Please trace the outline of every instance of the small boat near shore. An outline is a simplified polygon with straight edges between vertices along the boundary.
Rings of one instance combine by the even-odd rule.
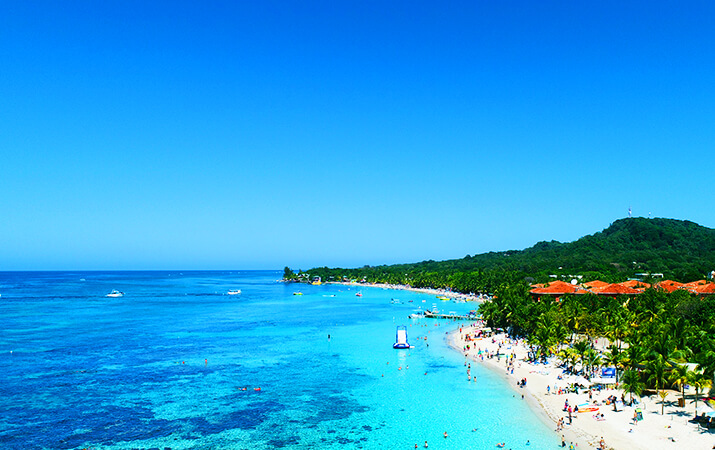
[[[356,296],[361,297],[363,296],[361,295],[363,295],[361,291],[360,291],[356,293]]]
[[[115,298],[123,297],[124,295],[124,293],[115,289],[116,290],[112,290],[110,293],[106,294],[106,297]]]
[[[230,295],[237,295],[241,294],[241,290],[239,289],[235,290],[229,290],[227,294]]]
[[[298,296],[302,296],[303,294],[304,293],[297,291],[299,292],[293,292],[293,295]]]

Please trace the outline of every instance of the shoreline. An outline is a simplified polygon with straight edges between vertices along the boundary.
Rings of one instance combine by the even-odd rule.
[[[554,428],[558,419],[554,419],[549,413],[537,396],[536,397],[529,387],[523,388],[518,388],[515,382],[518,379],[507,374],[503,367],[499,367],[499,362],[492,359],[485,359],[484,361],[470,353],[466,353],[462,350],[460,342],[460,328],[448,334],[446,338],[449,347],[453,350],[463,355],[471,361],[480,364],[507,384],[513,393],[518,395],[522,395],[527,407],[546,425],[552,429],[558,444],[559,439],[563,434],[567,447],[571,442],[578,448],[587,448],[591,447],[587,436],[580,435],[574,428],[565,429],[557,432]],[[473,326],[461,327],[464,330],[473,330],[478,328]],[[480,341],[471,341],[474,343]]]
[[[622,390],[608,388],[594,389],[590,400],[588,389],[580,389],[579,393],[557,394],[556,389],[566,387],[575,380],[573,376],[562,374],[562,369],[556,366],[552,357],[547,364],[532,364],[526,361],[527,351],[524,340],[511,340],[504,333],[470,341],[470,351],[463,351],[464,336],[477,332],[481,327],[469,325],[459,327],[445,336],[447,346],[475,363],[480,363],[488,370],[506,382],[515,393],[522,394],[528,407],[541,421],[552,428],[557,440],[557,447],[561,448],[560,439],[563,434],[567,448],[572,442],[576,449],[597,449],[602,438],[605,442],[605,448],[615,450],[636,450],[675,449],[687,445],[689,450],[714,449],[715,436],[707,430],[701,431],[698,425],[688,421],[695,415],[693,390],[686,390],[686,408],[674,407],[681,393],[670,390],[665,403],[665,414],[661,414],[661,399],[656,395],[638,398],[638,406],[625,406],[618,400],[616,411],[605,403],[608,396],[620,397]],[[401,285],[379,284],[366,284],[343,282],[325,282],[331,284],[411,291],[432,295],[445,296],[462,301],[475,301],[481,304],[488,297],[475,295],[469,296],[440,289],[417,288]],[[513,369],[507,374],[505,359],[479,357],[479,350],[493,354],[503,346],[501,355],[515,353]],[[572,413],[573,422],[568,425],[568,413],[562,409],[566,400],[572,405],[598,407],[597,415],[592,412]],[[642,410],[643,419],[637,423],[631,421],[637,407]],[[519,388],[515,382],[524,378],[528,379],[527,386]],[[558,420],[562,418],[565,424],[561,430],[556,429]],[[705,404],[701,396],[698,402],[698,409]],[[548,392],[547,387],[552,388],[554,392]]]
[[[478,338],[468,342],[463,340],[468,334],[472,335],[481,328],[471,325],[460,327],[446,336],[449,347],[501,377],[509,384],[514,391],[523,394],[526,402],[534,413],[554,429],[557,435],[564,434],[567,444],[573,441],[577,449],[597,448],[602,437],[608,449],[624,450],[639,449],[675,449],[687,445],[690,450],[712,449],[715,437],[707,431],[700,431],[698,425],[688,422],[695,414],[693,399],[686,397],[686,408],[679,408],[674,406],[681,394],[671,391],[666,399],[665,414],[661,414],[661,399],[656,396],[640,398],[638,406],[625,406],[619,400],[616,404],[618,411],[614,411],[612,406],[604,403],[607,397],[614,395],[620,399],[622,391],[615,389],[594,390],[590,399],[588,389],[580,389],[579,393],[557,394],[556,388],[564,388],[576,379],[572,376],[562,374],[562,369],[555,366],[553,360],[546,364],[531,364],[526,361],[527,350],[522,341],[510,340],[504,333],[487,338]],[[566,400],[572,405],[585,405],[598,407],[598,412],[573,413],[573,424],[568,425],[568,413],[562,410]],[[507,372],[505,355],[515,353],[513,371]],[[642,410],[643,420],[635,424],[631,421],[637,407]],[[479,350],[482,354],[501,352],[502,359],[480,357]],[[555,430],[559,418],[564,418],[565,425],[563,430]],[[527,378],[527,386],[519,389],[515,382]],[[463,345],[470,344],[470,350],[464,352]],[[699,408],[705,403],[702,399],[698,403]]]
[[[523,377],[517,378],[506,373],[503,366],[499,366],[498,361],[491,359],[486,359],[482,362],[477,358],[476,354],[462,352],[460,336],[469,330],[473,332],[479,328],[469,325],[459,327],[445,336],[447,347],[465,356],[475,363],[479,362],[489,371],[504,381],[515,394],[524,394],[524,399],[528,407],[541,422],[552,429],[556,440],[555,445],[561,448],[560,442],[563,434],[567,448],[570,443],[574,444],[576,449],[598,448],[588,441],[596,438],[582,432],[577,427],[565,428],[559,432],[554,429],[558,418],[554,418],[539,397],[530,389],[533,385],[523,389],[517,387],[515,381]],[[349,286],[360,286],[396,290],[401,290],[448,297],[465,301],[473,301],[480,304],[487,300],[486,296],[456,293],[442,289],[424,288],[416,288],[404,285],[394,285],[382,283],[368,284],[345,282],[336,282],[330,281],[322,284],[333,284]],[[460,335],[460,328],[465,332]]]
[[[322,284],[332,284],[349,286],[370,287],[394,290],[399,290],[415,292],[438,296],[443,296],[462,301],[472,301],[480,303],[484,302],[489,297],[479,294],[466,294],[450,291],[444,289],[426,288],[418,288],[405,285],[397,285],[382,283],[359,283],[335,281],[327,281]]]

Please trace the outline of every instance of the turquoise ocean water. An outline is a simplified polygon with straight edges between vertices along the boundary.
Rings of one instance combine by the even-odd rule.
[[[471,365],[478,382],[468,382],[463,356],[446,347],[445,333],[459,325],[453,322],[406,318],[419,307],[463,313],[476,307],[470,303],[441,302],[431,295],[362,287],[362,298],[355,295],[357,288],[337,285],[314,286],[279,283],[280,271],[240,271],[228,272],[0,272],[0,449],[70,449],[90,447],[97,449],[221,449],[320,448],[411,449],[427,441],[430,448],[494,448],[498,441],[513,449],[557,448],[559,437],[536,417],[504,381],[476,364]],[[392,350],[397,325],[407,325],[412,350]],[[114,288],[126,293],[121,299],[104,297]],[[226,295],[229,289],[242,289],[241,295]]]

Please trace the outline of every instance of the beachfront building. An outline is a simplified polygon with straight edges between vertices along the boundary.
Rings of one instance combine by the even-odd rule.
[[[545,285],[537,285],[531,287],[533,288],[530,292],[532,296],[536,300],[541,300],[542,297],[549,297],[557,301],[559,300],[561,296],[569,294],[578,294],[593,293],[589,289],[581,285],[565,282],[557,280]]]
[[[551,298],[555,301],[559,301],[562,296],[567,295],[591,294],[615,297],[621,295],[637,295],[651,287],[664,290],[669,293],[681,289],[699,296],[715,295],[715,283],[702,280],[689,283],[682,283],[671,280],[665,280],[653,285],[637,280],[631,280],[620,283],[608,283],[598,280],[588,282],[580,284],[563,282],[558,280],[550,283],[532,285],[530,292],[533,299],[539,301],[543,298]]]

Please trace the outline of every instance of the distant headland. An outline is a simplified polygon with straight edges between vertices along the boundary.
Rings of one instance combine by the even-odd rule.
[[[284,270],[284,281],[315,282],[313,280],[374,283],[438,289],[462,293],[492,293],[502,284],[544,284],[559,280],[569,282],[575,279],[580,283],[599,280],[609,283],[619,283],[634,279],[649,284],[668,279],[684,283],[713,278],[715,267],[715,230],[686,220],[659,218],[624,218],[616,221],[604,230],[581,238],[573,242],[542,241],[527,249],[483,253],[458,259],[439,261],[428,260],[416,263],[345,268],[318,267],[296,273],[287,266]]]

